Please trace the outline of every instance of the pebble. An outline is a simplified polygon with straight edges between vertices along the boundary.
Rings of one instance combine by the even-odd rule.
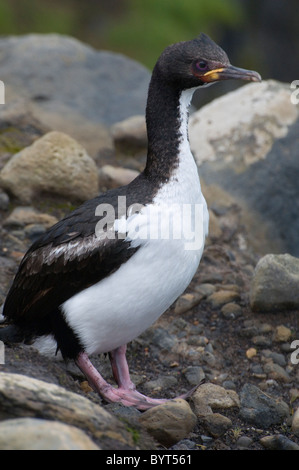
[[[109,188],[121,186],[128,184],[139,175],[139,172],[135,170],[120,167],[116,167],[111,165],[103,165],[99,170],[99,184],[101,189],[103,185],[104,186],[109,184]]]
[[[5,211],[7,211],[9,208],[9,201],[10,203],[9,197],[5,192],[1,192],[0,190],[0,210]]]
[[[291,388],[289,392],[290,398],[290,402],[292,403],[297,399],[299,398],[299,389],[297,388]]]
[[[147,137],[146,124],[144,115],[136,115],[126,119],[122,121],[118,122],[111,126],[111,131],[114,142],[125,151],[129,148],[132,151],[133,148],[145,148],[147,145]]]
[[[222,385],[225,389],[234,390],[236,389],[236,384],[231,380],[224,380],[222,383]]]
[[[188,311],[198,304],[204,297],[205,296],[201,293],[197,292],[193,293],[187,293],[180,296],[178,300],[175,302],[174,311],[175,314],[178,315],[182,314]]]
[[[31,224],[26,226],[24,231],[26,236],[32,243],[36,241],[41,235],[45,233],[46,229],[44,225],[40,224]]]
[[[201,360],[210,367],[216,366],[217,360],[214,354],[207,350],[205,350],[201,356]]]
[[[219,413],[215,413],[208,415],[203,418],[200,420],[203,425],[205,429],[212,437],[217,438],[223,435],[226,431],[232,427],[232,421],[228,418]]]
[[[218,272],[206,272],[208,273],[203,273],[201,276],[201,283],[203,284],[207,284],[222,283],[223,279],[223,275]]]
[[[273,398],[270,395],[266,394],[253,384],[247,383],[242,387],[240,394],[240,402],[241,406],[240,411],[240,417],[246,422],[262,428],[267,428],[272,425],[284,423],[282,422],[289,417],[289,407],[284,401]]]
[[[129,421],[131,420],[131,421],[139,417],[141,412],[142,411],[140,411],[133,407],[127,407],[119,403],[110,403],[105,406],[105,410],[110,411],[108,412],[113,412],[113,414],[123,419],[123,418]]]
[[[299,437],[299,406],[294,413],[292,420],[292,426],[291,424],[292,431],[295,435],[295,436]]]
[[[246,322],[245,322],[243,327],[239,330],[239,335],[246,338],[251,338],[257,335],[258,329],[256,325],[247,325]]]
[[[170,350],[174,347],[176,343],[176,339],[175,335],[170,334],[168,331],[163,328],[156,328],[154,331],[151,342],[154,345],[162,349],[162,350],[165,349]]]
[[[284,355],[275,351],[267,350],[263,350],[262,353],[263,356],[265,356],[265,358],[270,358],[276,363],[283,367],[284,367],[288,364]]]
[[[203,434],[199,437],[201,437],[202,442],[204,445],[208,445],[211,444],[211,443],[213,440],[214,439],[210,436],[208,436]]]
[[[271,361],[271,362],[266,363],[264,367],[264,370],[268,377],[277,381],[281,381],[287,383],[291,381],[290,376],[286,370],[286,369],[281,366],[278,364]]]
[[[257,346],[262,347],[266,347],[271,346],[272,343],[271,338],[268,337],[264,335],[257,335],[252,337],[252,342]]]
[[[59,422],[52,421],[33,418],[18,418],[14,419],[5,420],[0,423],[0,446],[1,450],[101,450],[83,431],[75,427]]]
[[[253,357],[257,355],[257,349],[252,347],[253,348],[248,348],[250,349],[246,350],[246,356],[248,359],[252,359]]]
[[[287,327],[283,325],[280,325],[276,327],[274,334],[274,341],[279,342],[288,342],[290,339],[292,335],[292,334],[291,330]]]
[[[213,309],[214,308],[221,307],[222,305],[233,302],[234,301],[240,300],[240,296],[239,293],[234,290],[226,290],[222,289],[215,292],[209,296],[207,300],[209,301]]]
[[[42,226],[44,230],[49,228],[53,225],[58,222],[58,219],[55,217],[46,213],[42,213],[37,210],[31,206],[17,206],[9,215],[4,221],[3,224],[6,228],[12,229],[19,228],[23,228],[29,226],[35,225]]]
[[[259,364],[253,364],[251,368],[251,370],[254,376],[260,378],[266,378],[266,374],[264,372],[263,367]]]
[[[245,450],[249,449],[253,442],[253,439],[247,436],[243,436],[239,437],[236,443],[238,449],[241,450]]]
[[[264,334],[269,333],[273,331],[273,326],[268,323],[262,323],[260,324],[259,322],[258,329],[261,334]]]
[[[216,286],[212,284],[208,283],[200,283],[202,284],[195,285],[194,288],[195,291],[201,294],[205,297],[207,297],[214,293],[216,290]]]
[[[192,450],[197,449],[197,443],[189,439],[183,439],[176,444],[171,447],[171,450]]]
[[[250,289],[250,306],[253,311],[259,311],[268,312],[295,309],[299,307],[299,259],[288,254],[277,255],[273,254],[267,254],[259,260],[256,266]]]
[[[169,388],[177,386],[178,381],[176,377],[172,376],[159,376],[157,379],[148,381],[144,383],[144,387],[147,392],[154,392],[163,390],[167,390]]]
[[[151,436],[164,446],[169,447],[186,438],[196,425],[197,419],[195,415],[186,401],[182,399],[175,399],[149,409],[142,413],[139,419],[139,421]]]
[[[207,346],[209,341],[206,337],[201,335],[197,336],[198,335],[191,335],[187,340],[187,344],[193,345],[196,346],[200,346],[205,347]]]
[[[194,411],[197,416],[201,416],[211,414],[215,411],[223,409],[238,408],[240,405],[238,394],[233,390],[228,390],[221,386],[211,383],[205,383],[198,387],[192,396],[191,399],[194,406]]]
[[[242,308],[237,304],[233,302],[228,302],[230,303],[226,303],[221,309],[221,312],[225,318],[231,318],[233,319],[239,317],[241,314],[242,316]]]
[[[263,437],[260,439],[260,443],[266,448],[270,450],[299,450],[299,445],[294,442],[286,437],[286,436],[279,434],[275,435],[272,435]]]
[[[186,378],[190,385],[194,385],[194,386],[198,384],[204,379],[205,379],[205,373],[202,367],[200,366],[189,366],[184,372],[183,370],[184,375]]]

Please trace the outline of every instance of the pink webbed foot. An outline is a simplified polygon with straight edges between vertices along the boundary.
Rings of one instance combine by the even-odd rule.
[[[125,353],[126,353],[126,346],[121,346],[109,354],[114,377],[119,387],[115,388],[106,382],[101,375],[92,364],[86,353],[80,353],[76,361],[76,363],[86,377],[92,388],[96,391],[107,401],[111,403],[121,403],[126,406],[132,406],[140,410],[145,410],[163,403],[169,401],[169,399],[158,399],[149,397],[138,392],[130,378],[128,366]],[[177,398],[187,399],[192,395],[198,386],[193,388],[193,389]]]

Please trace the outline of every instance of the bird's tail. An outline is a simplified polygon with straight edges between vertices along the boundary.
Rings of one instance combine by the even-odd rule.
[[[4,342],[5,343],[18,343],[23,341],[24,340],[24,336],[17,327],[18,326],[12,325],[7,325],[9,326],[1,327],[0,325],[0,340]],[[4,303],[0,308],[0,324],[4,322],[5,321],[5,317],[3,315],[3,311]]]
[[[0,329],[0,340],[4,342],[5,343],[19,343],[24,341],[24,334],[22,334],[20,330],[14,325],[8,325],[8,326],[1,328]]]

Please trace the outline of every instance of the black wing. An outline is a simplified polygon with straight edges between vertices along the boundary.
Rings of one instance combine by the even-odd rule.
[[[51,228],[36,242],[32,246],[25,255],[21,263],[5,302],[3,314],[7,319],[17,324],[29,324],[37,320],[41,321],[68,299],[77,293],[104,278],[115,271],[136,252],[137,248],[130,248],[130,243],[122,239],[110,239],[102,232],[100,237],[95,235],[95,228],[100,219],[95,214],[96,207],[102,202],[109,203],[116,208],[118,196],[126,194],[126,186],[109,192],[104,195],[87,202]]]

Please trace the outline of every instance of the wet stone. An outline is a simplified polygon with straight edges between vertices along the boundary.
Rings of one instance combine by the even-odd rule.
[[[247,383],[242,388],[240,395],[241,408],[240,409],[240,416],[244,421],[255,425],[262,428],[267,428],[272,425],[282,423],[289,417],[289,410],[288,406],[284,401],[273,398],[270,395],[266,394],[257,387],[255,385]]]
[[[215,438],[217,438],[223,435],[226,431],[232,427],[232,422],[228,417],[224,416],[219,413],[214,413],[204,417],[202,420],[202,423],[206,431]]]
[[[205,377],[205,373],[202,367],[198,366],[189,366],[184,372],[184,374],[186,378],[190,385],[196,385],[200,383]]]
[[[237,448],[240,450],[244,450],[249,449],[253,442],[253,439],[249,437],[245,436],[241,436],[237,441]]]
[[[266,448],[270,450],[299,450],[299,445],[294,442],[286,437],[286,436],[279,434],[277,435],[265,436],[260,439],[260,443]]]

